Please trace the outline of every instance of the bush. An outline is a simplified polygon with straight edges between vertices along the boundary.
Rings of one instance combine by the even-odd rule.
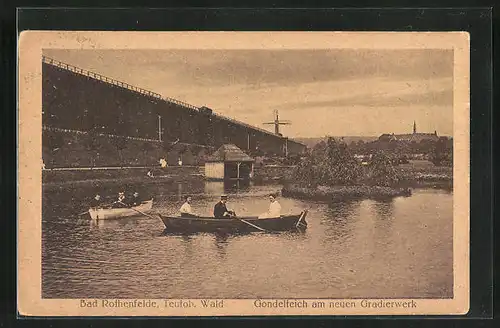
[[[329,138],[326,142],[323,141],[315,146],[306,157],[298,164],[293,173],[293,180],[292,182],[302,187],[315,188],[319,186],[345,186],[363,184],[381,186],[390,186],[396,184],[399,180],[398,175],[395,170],[391,158],[383,152],[378,152],[372,157],[368,166],[364,167],[356,160],[345,143],[336,141],[334,138]]]
[[[350,153],[346,144],[342,142],[338,142],[333,138],[329,138],[326,142],[323,141],[315,146],[308,156],[296,167],[293,175],[296,183],[303,186],[314,187],[321,185],[349,185],[356,184],[362,176],[362,168]]]
[[[433,146],[429,153],[428,153],[430,161],[437,166],[453,166],[453,141],[447,138],[441,137]]]
[[[395,170],[391,160],[385,153],[379,152],[373,156],[371,161],[366,169],[365,178],[365,182],[371,185],[386,186],[390,186],[398,182],[399,180],[398,176]]]

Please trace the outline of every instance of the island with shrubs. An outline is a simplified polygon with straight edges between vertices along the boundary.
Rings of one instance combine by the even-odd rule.
[[[395,161],[391,153],[383,150],[375,150],[367,159],[361,159],[353,154],[353,149],[345,143],[334,138],[329,138],[319,143],[297,163],[284,183],[281,193],[285,197],[331,201],[338,201],[363,198],[372,199],[390,198],[401,196],[410,196],[413,188],[426,187],[452,189],[452,165],[437,165],[428,161],[429,165],[417,165],[407,162]]]

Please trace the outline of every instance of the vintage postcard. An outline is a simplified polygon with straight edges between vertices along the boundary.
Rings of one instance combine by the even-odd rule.
[[[18,312],[24,316],[146,316],[409,315],[466,314],[469,306],[469,34],[462,32],[250,32],[111,32],[29,31],[20,33],[18,50],[19,122]]]

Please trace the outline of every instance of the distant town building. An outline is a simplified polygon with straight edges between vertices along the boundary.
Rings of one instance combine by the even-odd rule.
[[[414,120],[413,129],[413,133],[409,134],[383,134],[379,137],[379,141],[393,141],[416,142],[420,142],[424,140],[437,141],[439,138],[436,131],[433,133],[418,133],[417,130],[416,123]]]

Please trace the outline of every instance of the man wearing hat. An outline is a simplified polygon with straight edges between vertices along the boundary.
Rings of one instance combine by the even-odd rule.
[[[228,210],[226,206],[227,199],[227,195],[221,195],[221,199],[214,207],[214,217],[216,218],[225,219],[230,218],[236,216],[235,212],[231,211]]]
[[[135,191],[130,200],[128,203],[131,206],[139,206],[141,204],[141,200],[137,191]]]

